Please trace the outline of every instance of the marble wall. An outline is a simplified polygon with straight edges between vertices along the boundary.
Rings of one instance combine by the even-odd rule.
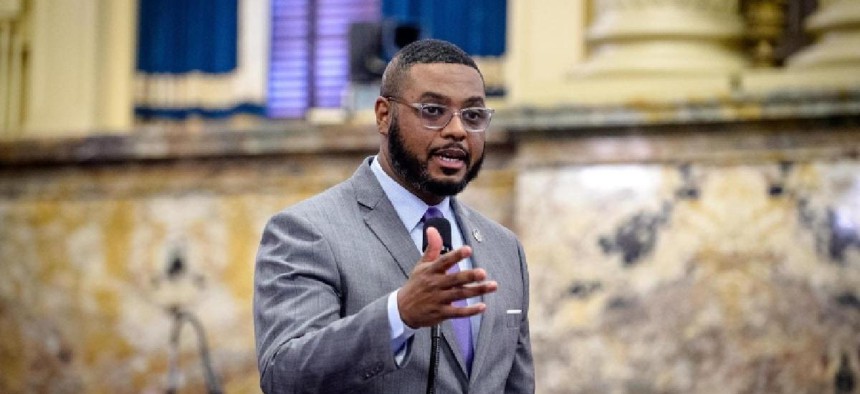
[[[499,132],[491,143],[485,171],[461,198],[517,231],[526,247],[532,278],[531,322],[539,393],[858,393],[860,386],[860,130],[855,123],[825,120],[813,123],[687,125],[683,130],[661,125],[618,133],[613,129],[547,132]],[[205,382],[194,330],[183,327],[177,353],[171,353],[172,308],[181,307],[198,318],[204,328],[214,370],[226,393],[258,393],[251,310],[253,260],[262,226],[272,213],[348,177],[362,157],[374,151],[375,136],[369,131],[364,137],[284,142],[276,133],[250,133],[242,148],[228,148],[235,137],[214,134],[193,143],[165,135],[162,146],[134,136],[119,138],[132,148],[118,150],[99,138],[0,145],[0,392],[162,393],[174,381],[183,392],[202,392]],[[173,364],[181,373],[172,381],[167,378]]]
[[[540,355],[539,381],[542,393],[818,393],[833,392],[839,374],[847,369],[857,380],[860,349],[860,160],[839,160],[796,163],[572,166],[528,172],[519,179],[518,224],[531,261],[533,307],[531,314],[536,355]]]
[[[172,318],[170,307],[180,305],[198,317],[205,329],[213,363],[226,392],[258,392],[251,312],[253,261],[262,226],[270,214],[351,174],[343,159],[324,161],[313,159],[288,163],[231,161],[36,169],[6,172],[2,178],[3,195],[0,201],[0,325],[2,329],[0,393],[54,392],[165,392]],[[194,331],[185,326],[179,344],[180,388],[202,387],[203,376]]]

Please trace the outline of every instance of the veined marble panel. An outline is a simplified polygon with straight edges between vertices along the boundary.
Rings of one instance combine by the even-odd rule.
[[[251,305],[254,258],[263,224],[273,213],[350,175],[358,161],[310,159],[288,163],[178,163],[164,165],[42,169],[0,174],[0,372],[0,393],[52,392],[57,393],[153,393],[166,391],[171,347],[172,307],[179,307],[197,317],[205,330],[213,367],[225,393],[259,393]],[[190,324],[182,327],[177,354],[179,392],[203,392],[204,380],[197,338]]]
[[[759,164],[729,163],[674,166],[665,164],[567,166],[526,171],[518,179],[516,217],[530,263],[532,300],[530,315],[539,393],[854,393],[860,374],[860,161],[844,161]]]

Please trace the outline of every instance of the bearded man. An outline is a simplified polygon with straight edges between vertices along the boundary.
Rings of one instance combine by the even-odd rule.
[[[534,373],[528,325],[529,288],[527,265],[522,246],[513,233],[458,201],[456,197],[478,174],[484,157],[485,135],[494,111],[487,107],[484,80],[474,60],[456,46],[442,40],[419,40],[401,49],[386,67],[374,111],[380,140],[379,153],[363,161],[352,177],[324,192],[275,214],[265,226],[256,261],[254,284],[254,319],[261,387],[265,393],[419,393],[432,384],[437,393],[534,393]],[[431,369],[431,330],[439,326],[438,365]],[[445,218],[451,230],[428,227],[425,223]]]

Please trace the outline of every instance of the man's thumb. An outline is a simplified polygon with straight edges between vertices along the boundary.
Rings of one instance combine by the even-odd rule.
[[[426,237],[427,243],[422,260],[423,261],[433,261],[439,258],[441,252],[442,244],[441,236],[436,228],[432,227],[428,227],[425,231],[426,231]]]

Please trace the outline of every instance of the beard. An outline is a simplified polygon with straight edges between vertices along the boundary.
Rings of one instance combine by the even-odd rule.
[[[388,143],[388,150],[391,157],[392,165],[395,172],[416,189],[422,192],[438,196],[453,196],[461,192],[479,173],[485,156],[482,154],[472,166],[470,152],[465,159],[467,164],[467,172],[463,179],[458,182],[454,181],[441,181],[432,179],[429,173],[426,162],[421,162],[416,155],[408,151],[402,138],[399,121],[395,115],[389,128]]]

